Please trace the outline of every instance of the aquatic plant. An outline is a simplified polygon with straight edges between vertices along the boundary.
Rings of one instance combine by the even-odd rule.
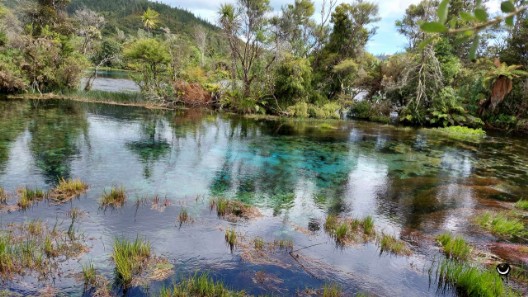
[[[18,193],[19,195],[19,199],[17,205],[22,209],[26,209],[33,205],[36,202],[42,200],[46,197],[46,195],[43,190],[37,189],[31,189],[27,187],[24,187],[26,188],[19,189]]]
[[[372,217],[371,216],[367,216],[362,222],[361,224],[363,228],[365,234],[370,235],[374,234],[375,233],[374,226],[374,221]]]
[[[348,224],[344,223],[341,223],[335,230],[335,231],[334,235],[337,242],[342,244],[344,243],[348,233]]]
[[[355,218],[340,219],[332,215],[328,215],[324,225],[325,231],[335,239],[337,244],[342,245],[357,240],[361,240],[366,241],[371,240],[375,238],[375,227],[374,220],[369,216],[362,220],[354,219]]]
[[[96,286],[97,281],[96,277],[97,277],[95,268],[93,264],[94,263],[89,262],[88,264],[82,266],[82,272],[84,283],[84,289],[92,288],[92,287]]]
[[[229,245],[231,252],[233,252],[233,250],[237,243],[237,235],[235,230],[233,229],[227,229],[225,233],[225,240],[228,245]]]
[[[14,244],[13,244],[11,235],[4,235],[0,234],[0,275],[4,276],[9,275],[14,272],[15,268],[15,258],[16,256],[13,249]]]
[[[425,131],[435,132],[457,140],[468,140],[473,141],[482,139],[486,136],[486,132],[480,128],[476,129],[460,126],[448,126],[450,127],[427,129]]]
[[[343,294],[342,290],[339,285],[335,284],[325,284],[323,287],[323,292],[322,296],[325,297],[339,297],[343,296]]]
[[[516,204],[515,202],[515,207],[522,210],[528,210],[528,200],[519,200]],[[1,198],[1,194],[0,192],[0,196]]]
[[[53,242],[52,241],[51,236],[47,235],[45,238],[44,243],[44,251],[46,255],[48,258],[52,258],[57,257],[59,253],[58,252],[53,246]]]
[[[126,239],[120,239],[118,238],[114,240],[112,257],[114,261],[115,265],[116,277],[125,288],[130,285],[135,275],[142,271],[143,264],[151,257],[151,246],[149,242],[136,237],[135,241],[129,241]]]
[[[392,253],[396,255],[410,255],[411,251],[408,247],[406,243],[401,240],[398,239],[393,236],[386,234],[382,234],[380,241],[380,246],[381,252],[387,252]]]
[[[226,198],[219,198],[210,200],[210,210],[216,209],[217,214],[219,217],[226,218],[231,221],[236,221],[240,219],[248,219],[260,216],[260,212],[256,208],[239,201],[224,199]]]
[[[495,234],[499,236],[508,238],[515,237],[520,237],[525,236],[527,232],[523,222],[513,216],[513,215],[502,212],[496,213],[489,212],[485,212],[476,218],[477,223],[485,229],[490,231]]]
[[[190,296],[213,297],[242,297],[247,296],[244,291],[232,291],[227,289],[224,284],[218,281],[216,283],[211,277],[206,274],[195,274],[194,276],[187,279],[178,284],[173,285],[172,288],[162,288],[159,294],[160,297],[171,297]]]
[[[258,237],[253,240],[254,242],[254,248],[257,250],[263,250],[265,245],[265,244],[264,240],[260,237]]]
[[[180,227],[185,223],[189,222],[190,221],[190,217],[186,209],[181,209],[180,213],[179,214],[178,219],[180,226]]]
[[[124,187],[112,187],[109,193],[105,192],[104,191],[102,198],[101,196],[100,203],[101,207],[105,208],[110,206],[115,208],[123,206],[127,198],[127,196]]]
[[[70,200],[86,191],[88,189],[88,185],[79,179],[67,179],[61,178],[57,186],[51,191],[50,196],[52,198],[56,201],[60,202],[64,202]]]
[[[326,218],[325,222],[324,227],[327,232],[333,232],[337,227],[338,223],[338,219],[336,216],[332,215],[328,215]]]
[[[471,251],[471,246],[460,236],[452,237],[454,236],[448,233],[445,233],[440,235],[436,238],[442,247],[444,253],[450,258],[461,260],[466,260],[470,257]]]
[[[8,196],[6,191],[1,187],[0,188],[0,204],[7,204]]]
[[[443,288],[450,287],[454,288],[464,296],[494,297],[497,296],[514,296],[510,289],[505,287],[499,275],[493,270],[486,270],[461,262],[450,260],[443,260],[437,269],[437,275],[439,287]]]
[[[275,240],[273,244],[273,246],[280,249],[291,250],[293,249],[294,244],[292,240],[288,239],[282,239],[278,240]]]
[[[31,220],[26,226],[27,230],[29,234],[35,236],[39,236],[43,231],[43,222],[40,220]]]

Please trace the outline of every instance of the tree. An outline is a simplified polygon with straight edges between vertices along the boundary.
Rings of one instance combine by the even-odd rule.
[[[294,5],[290,4],[282,8],[282,14],[278,20],[277,18],[277,24],[281,32],[281,38],[288,42],[291,48],[291,52],[294,56],[306,58],[315,44],[315,38],[314,34],[316,29],[316,25],[312,18],[315,12],[315,8],[314,3],[310,0],[295,0]]]
[[[154,10],[150,8],[148,8],[144,13],[142,16],[142,21],[145,28],[146,28],[148,32],[150,32],[155,29],[156,29],[159,23],[159,13]]]
[[[275,98],[281,98],[281,103],[292,104],[299,102],[307,102],[308,97],[311,95],[312,79],[312,69],[308,60],[304,58],[293,57],[289,57],[280,63],[276,70],[275,83]]]
[[[145,95],[154,99],[164,99],[166,96],[166,91],[165,89],[167,85],[165,73],[166,75],[170,61],[170,55],[166,45],[153,38],[146,38],[137,40],[127,46],[124,51],[124,55],[140,72],[140,77],[136,78],[137,81],[142,91]]]
[[[74,16],[77,23],[77,34],[84,39],[83,40],[81,48],[81,52],[85,55],[92,49],[92,45],[94,40],[98,40],[102,38],[101,31],[105,24],[105,18],[97,13],[87,8],[83,8],[75,12]]]
[[[207,46],[207,33],[204,28],[204,27],[199,25],[195,28],[194,32],[194,36],[197,46],[200,51],[200,61],[201,67],[204,67],[205,63],[205,53]]]
[[[100,45],[91,59],[95,67],[91,75],[86,82],[84,89],[86,91],[91,90],[93,82],[97,78],[98,74],[99,68],[103,66],[110,66],[114,62],[118,61],[120,57],[122,49],[120,43],[117,42],[111,39],[105,39]]]
[[[258,66],[258,60],[263,58],[265,51],[266,38],[264,33],[268,24],[267,13],[272,10],[269,4],[269,0],[238,0],[236,9],[233,5],[227,4],[222,5],[219,12],[220,20],[220,25],[226,35],[232,52],[233,66],[232,71],[235,75],[236,67],[240,66],[243,86],[243,96],[247,98],[251,97],[252,87],[255,80],[262,74],[257,71]],[[275,57],[266,62],[265,65],[261,71],[267,72],[275,59]]]

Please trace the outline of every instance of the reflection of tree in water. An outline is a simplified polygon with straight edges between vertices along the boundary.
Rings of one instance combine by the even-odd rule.
[[[81,134],[87,135],[88,124],[85,113],[77,103],[64,101],[59,103],[53,102],[40,103],[36,101],[32,101],[31,118],[29,125],[29,131],[31,134],[31,140],[30,149],[36,162],[36,166],[41,169],[47,182],[54,183],[61,178],[69,178],[71,173],[71,160],[78,152],[77,142]]]
[[[11,145],[24,130],[28,122],[29,102],[13,101],[8,102],[4,101],[0,101],[0,172],[4,171],[6,164],[9,159],[10,149]]]
[[[161,132],[164,130],[164,124],[162,119],[155,115],[153,115],[142,121],[141,137],[140,140],[127,143],[127,147],[138,156],[142,163],[145,165],[144,170],[145,179],[151,177],[152,171],[155,163],[168,154],[171,150],[171,146],[163,136]]]
[[[272,208],[277,212],[291,208],[295,199],[295,191],[299,184],[304,179],[312,180],[315,185],[315,202],[341,210],[345,209],[343,198],[343,194],[347,184],[348,175],[355,163],[348,160],[348,145],[338,136],[329,138],[323,135],[305,135],[306,129],[297,130],[298,125],[293,126],[283,122],[267,121],[254,122],[239,120],[231,122],[230,130],[228,134],[229,142],[222,168],[217,173],[210,187],[212,195],[234,195],[238,199],[254,204],[258,204]],[[235,142],[248,140],[247,145],[242,145],[237,149],[233,148]]]

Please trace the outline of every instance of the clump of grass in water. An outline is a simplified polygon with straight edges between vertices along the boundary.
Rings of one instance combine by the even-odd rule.
[[[87,264],[82,266],[82,271],[84,282],[84,288],[85,290],[93,287],[97,284],[96,276],[97,278],[96,271],[94,266],[91,262]]]
[[[372,217],[371,216],[367,216],[362,222],[362,226],[365,234],[369,235],[373,235],[375,233],[374,226],[374,221]]]
[[[258,237],[254,239],[254,248],[257,250],[263,250],[265,245],[265,244],[264,240],[260,237]]]
[[[449,233],[445,233],[440,235],[436,238],[442,247],[445,254],[450,258],[461,260],[466,260],[470,257],[471,251],[471,247],[462,237],[458,236],[454,237]]]
[[[225,240],[228,245],[229,245],[231,252],[232,253],[237,243],[237,235],[235,230],[233,229],[227,229],[225,233]]]
[[[127,197],[124,187],[112,187],[112,188],[108,194],[106,191],[104,192],[102,198],[101,196],[100,203],[101,207],[105,208],[110,206],[115,208],[122,207],[126,201]]]
[[[113,252],[112,257],[114,261],[115,265],[116,277],[124,287],[128,287],[131,283],[135,275],[141,272],[143,264],[151,257],[151,247],[150,243],[137,237],[135,241],[132,242],[125,239],[115,239],[113,247]]]
[[[26,227],[29,234],[35,236],[39,236],[43,231],[43,224],[41,220],[33,220],[29,222]]]
[[[335,239],[337,244],[342,245],[354,239],[358,232],[362,232],[364,236],[363,235],[363,240],[368,240],[373,238],[375,234],[375,227],[374,220],[369,216],[362,220],[352,219],[340,219],[332,215],[328,215],[324,225],[325,231],[331,235]]]
[[[226,198],[219,198],[210,200],[210,209],[212,210],[216,208],[217,215],[220,217],[227,217],[228,219],[235,220],[241,218],[248,219],[254,217],[259,216],[259,212],[253,207],[239,201],[224,199]]]
[[[381,252],[387,251],[388,252],[398,255],[410,255],[411,251],[406,244],[402,241],[390,235],[384,234],[382,234],[380,241],[380,246]]]
[[[341,244],[344,244],[349,230],[348,225],[345,223],[341,223],[335,230],[335,231],[334,235],[337,242]]]
[[[1,187],[0,188],[0,204],[5,204],[3,205],[7,204],[8,198],[8,196],[5,190]]]
[[[528,210],[528,200],[519,200],[515,205],[516,208],[523,210]]]
[[[15,258],[16,256],[13,249],[14,244],[13,244],[11,235],[0,235],[0,275],[6,276],[7,275],[11,275],[16,269],[14,256]]]
[[[497,213],[485,212],[477,217],[476,221],[479,225],[495,234],[499,236],[508,238],[515,237],[524,237],[527,233],[523,222],[516,218],[508,215],[504,213]]]
[[[196,274],[193,276],[183,281],[179,284],[175,284],[172,288],[162,288],[159,295],[161,297],[193,296],[216,297],[243,297],[247,296],[243,290],[238,292],[229,290],[220,282],[216,282],[206,274],[202,274],[200,275]]]
[[[343,296],[342,289],[336,284],[325,284],[323,288],[323,292],[322,296],[325,297],[339,297]]]
[[[26,209],[33,205],[35,202],[43,200],[46,196],[45,192],[39,189],[31,189],[27,187],[23,188],[18,191],[19,195],[19,199],[17,205],[22,209]]]
[[[59,182],[59,183],[51,192],[50,197],[59,202],[64,202],[70,200],[86,191],[88,189],[88,185],[79,179],[71,179],[65,180],[63,177]]]
[[[513,292],[505,287],[499,275],[493,270],[483,270],[467,264],[451,260],[445,260],[439,264],[437,271],[438,283],[440,288],[453,287],[461,294],[467,296],[491,297],[498,296],[514,296]]]
[[[293,241],[288,239],[282,239],[280,240],[275,240],[274,242],[274,246],[279,248],[280,249],[288,250],[292,250],[294,245]]]
[[[179,214],[178,219],[180,227],[185,223],[188,223],[190,221],[190,217],[186,209],[182,209]]]

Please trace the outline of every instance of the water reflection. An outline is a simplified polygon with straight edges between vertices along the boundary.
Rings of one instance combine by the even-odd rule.
[[[258,120],[213,113],[204,110],[156,111],[127,107],[47,101],[0,101],[0,185],[12,193],[23,184],[51,187],[59,177],[80,177],[91,186],[84,204],[94,217],[88,224],[109,244],[116,235],[137,233],[139,229],[159,242],[161,250],[198,267],[202,264],[229,271],[234,262],[216,240],[223,242],[223,235],[215,228],[196,227],[196,233],[177,233],[173,227],[175,213],[155,214],[139,211],[137,220],[126,210],[109,215],[97,212],[96,198],[110,185],[124,185],[131,198],[159,195],[186,205],[196,197],[225,196],[259,206],[267,217],[255,226],[250,226],[248,232],[262,231],[259,236],[281,235],[293,236],[296,241],[310,246],[310,239],[291,232],[292,228],[299,227],[310,230],[320,230],[325,217],[329,213],[362,218],[371,215],[382,230],[400,237],[419,231],[423,234],[433,234],[448,230],[471,233],[467,222],[476,211],[496,200],[513,200],[523,193],[522,187],[528,180],[528,159],[521,139],[491,137],[479,143],[454,141],[417,130],[354,122],[335,122],[329,127],[317,122]],[[400,292],[419,286],[411,295],[419,296],[428,289],[426,278],[411,269],[400,273],[407,261],[401,258],[380,257],[374,246],[365,246],[349,251],[336,251],[333,244],[319,247],[305,252],[327,265],[324,274],[336,278],[333,269],[339,268],[344,282],[350,277],[373,284],[386,285],[380,292],[390,292],[390,286],[405,282]],[[305,272],[289,271],[301,284],[307,276],[298,277]],[[104,259],[105,248],[97,245],[94,253]],[[133,224],[147,221],[140,228]],[[241,267],[236,273],[246,273]]]

